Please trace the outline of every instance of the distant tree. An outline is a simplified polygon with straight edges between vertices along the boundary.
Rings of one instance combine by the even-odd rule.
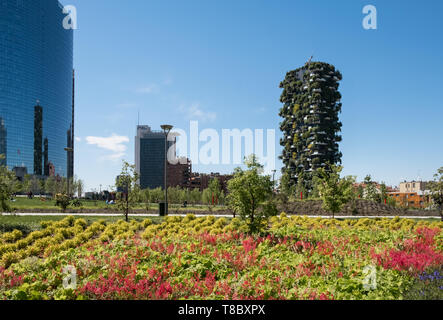
[[[222,191],[221,190],[218,200],[219,205],[225,205],[226,197],[225,193]]]
[[[18,182],[14,173],[5,166],[3,164],[0,168],[0,200],[1,210],[4,212],[10,212],[11,210],[9,205],[9,201],[18,188]],[[0,160],[5,158],[3,155],[0,155]]]
[[[29,194],[32,190],[31,183],[31,179],[32,179],[31,175],[28,174],[23,177],[23,181],[21,183],[21,191],[22,193]]]
[[[318,198],[320,197],[320,193],[319,188],[322,182],[322,180],[317,171],[313,175],[312,182],[313,188],[310,194],[310,197],[313,198]]]
[[[33,176],[30,180],[30,190],[34,195],[39,194],[40,194],[41,191],[40,186],[40,180],[35,176]]]
[[[433,202],[437,207],[439,211],[441,217],[443,222],[443,167],[440,167],[434,177],[434,181],[430,182],[429,184],[429,188],[431,192],[430,196]]]
[[[256,156],[252,155],[244,161],[248,169],[244,171],[240,168],[235,169],[234,176],[228,183],[228,194],[227,198],[229,207],[236,213],[240,215],[241,219],[245,220],[251,233],[260,232],[266,225],[270,216],[277,216],[277,209],[273,199],[273,184],[271,176],[263,176],[263,167],[258,161]]]
[[[140,196],[140,190],[137,182],[139,178],[134,165],[130,165],[128,162],[124,161],[121,173],[118,178],[116,184],[117,189],[124,190],[119,195],[117,202],[117,206],[124,214],[126,222],[130,221],[129,220],[129,213],[132,208],[139,202]]]
[[[55,193],[58,194],[65,194],[66,192],[66,187],[67,187],[66,183],[66,179],[58,176],[55,179]]]
[[[46,179],[45,185],[45,189],[46,193],[50,194],[53,198],[55,196],[56,192],[56,181],[55,177],[51,176]]]
[[[212,203],[212,193],[210,189],[208,188],[204,190],[203,189],[202,198],[202,203],[206,205],[211,205]]]
[[[296,186],[294,185],[293,184],[287,171],[285,171],[282,176],[281,178],[280,187],[280,193],[281,193],[286,196],[286,198],[294,197],[296,192]]]
[[[177,204],[181,202],[181,189],[177,187],[169,187],[168,190],[168,202],[171,204]]]
[[[84,184],[83,180],[79,179],[76,179],[76,186],[75,190],[77,194],[77,196],[79,199],[82,198],[84,189]]]
[[[380,202],[380,196],[378,192],[377,191],[375,182],[372,181],[372,179],[371,175],[367,175],[365,178],[364,182],[365,184],[365,192],[364,190],[365,195],[365,199],[376,202]]]
[[[189,190],[185,189],[181,189],[180,187],[179,196],[179,201],[182,205],[185,201],[188,202],[189,192]]]
[[[158,188],[154,189],[151,189],[150,192],[150,197],[151,203],[158,203],[164,200],[164,191],[161,189],[163,188]]]
[[[364,189],[362,185],[359,185],[357,188],[356,194],[357,192],[357,196],[359,199],[363,199],[364,197]]]
[[[208,188],[211,194],[211,204],[213,199],[215,205],[219,200],[222,193],[221,186],[219,180],[220,179],[214,178],[209,182]]]
[[[146,211],[148,212],[150,208],[151,198],[151,190],[148,188],[141,191],[142,202],[145,204]]]
[[[190,191],[189,196],[189,200],[191,204],[201,204],[202,202],[202,194],[199,189],[194,189]]]
[[[345,204],[352,200],[354,196],[353,185],[355,182],[355,177],[350,176],[343,178],[339,177],[343,168],[340,166],[332,165],[328,171],[321,167],[318,171],[319,176],[321,179],[321,183],[319,186],[319,192],[323,202],[323,208],[332,214],[332,218],[334,219],[336,214],[340,212]]]
[[[46,180],[42,179],[38,182],[40,182],[40,190],[41,194],[46,194],[45,181]]]
[[[380,186],[380,199],[382,203],[386,202],[386,203],[388,202],[388,198],[387,187],[385,183],[382,183]]]

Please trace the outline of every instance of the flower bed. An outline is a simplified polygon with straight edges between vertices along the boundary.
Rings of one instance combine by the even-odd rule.
[[[423,272],[439,269],[443,263],[442,223],[415,222],[411,220],[387,219],[338,220],[283,216],[272,218],[268,232],[253,236],[245,234],[246,226],[239,220],[217,219],[213,217],[200,218],[190,215],[186,217],[167,217],[164,223],[155,225],[151,221],[107,224],[103,221],[87,225],[83,219],[67,218],[59,222],[42,223],[44,228],[25,237],[17,232],[0,235],[0,299],[403,299]],[[66,275],[62,270],[68,266],[75,266],[77,282],[77,289],[65,289],[62,282]],[[369,281],[375,286],[368,288],[368,267],[374,270]]]

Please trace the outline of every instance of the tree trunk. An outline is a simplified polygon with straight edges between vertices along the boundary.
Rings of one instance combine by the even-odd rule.
[[[127,204],[125,212],[125,218],[126,222],[128,222],[129,208],[129,203],[128,201],[126,202]]]

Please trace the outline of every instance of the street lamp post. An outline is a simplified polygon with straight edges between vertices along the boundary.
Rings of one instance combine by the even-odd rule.
[[[69,178],[70,173],[68,171],[67,174],[67,194],[70,199],[70,189],[69,191],[70,183],[70,176]],[[74,151],[73,148],[66,148],[64,149],[67,153],[68,158],[68,162],[69,164],[70,154]]]
[[[168,155],[167,157],[168,149],[168,138],[169,134],[173,127],[172,125],[162,125],[161,128],[163,129],[165,136],[165,153],[164,172],[164,178],[165,198],[165,214],[168,215],[168,196],[167,177],[167,161]]]
[[[276,170],[272,170],[273,176],[273,191],[275,194],[275,175],[277,171]]]

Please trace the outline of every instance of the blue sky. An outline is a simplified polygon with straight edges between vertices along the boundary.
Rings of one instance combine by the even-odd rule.
[[[443,107],[441,98],[443,66],[441,42],[443,2],[437,1],[364,0],[220,1],[64,0],[62,4],[71,4],[77,7],[78,29],[75,33],[76,103],[76,175],[86,181],[87,190],[112,185],[121,168],[122,159],[133,162],[135,126],[140,111],[140,123],[150,125],[155,129],[165,122],[189,131],[189,120],[198,120],[201,129],[276,129],[279,138],[280,81],[284,79],[286,72],[303,65],[309,57],[335,65],[343,75],[340,90],[342,94],[343,110],[341,117],[343,124],[341,150],[343,154],[344,175],[357,175],[360,181],[368,173],[378,180],[396,186],[402,179],[431,179],[434,172],[443,165]],[[362,28],[363,7],[369,4],[377,6],[378,30],[366,30]],[[195,171],[229,173],[234,166],[194,166]],[[276,158],[282,149],[277,142]],[[277,160],[277,170],[282,163]]]

